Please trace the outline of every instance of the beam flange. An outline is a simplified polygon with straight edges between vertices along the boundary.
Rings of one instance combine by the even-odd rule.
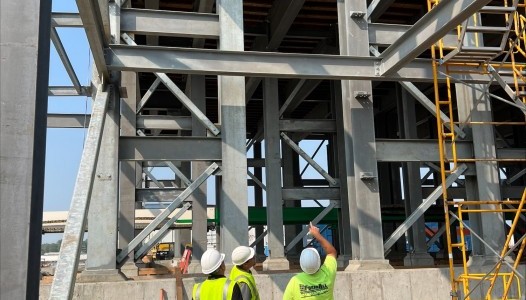
[[[381,67],[381,71],[382,75],[387,75],[395,73],[414,59],[427,49],[434,43],[444,36],[458,25],[490,2],[490,0],[459,0],[455,1],[441,1],[430,11],[418,21],[400,38],[383,52],[380,57],[382,58]]]
[[[121,31],[129,33],[160,36],[176,36],[198,38],[212,38],[217,39],[219,35],[219,16],[215,14],[188,12],[167,11],[146,9],[134,9],[128,8],[121,10]]]
[[[388,76],[380,75],[378,65],[381,59],[372,57],[361,57],[315,54],[301,54],[257,52],[209,49],[196,49],[165,47],[131,46],[123,45],[112,45],[106,51],[108,67],[112,70],[143,72],[179,73],[186,74],[221,75],[261,77],[332,79],[429,82],[433,80],[434,76],[430,66],[432,62],[428,59],[416,59],[394,74]],[[489,83],[489,77],[481,74],[469,74],[454,74],[452,78],[468,83]],[[439,81],[445,81],[445,75],[439,74]],[[513,78],[505,77],[506,82],[513,82]],[[446,71],[441,66],[440,71]]]

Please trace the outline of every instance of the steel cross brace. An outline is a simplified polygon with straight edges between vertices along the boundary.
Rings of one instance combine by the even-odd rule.
[[[171,204],[167,206],[165,210],[158,215],[157,215],[155,219],[134,238],[129,244],[124,247],[117,257],[117,264],[121,264],[136,247],[153,231],[177,208],[178,208],[180,204],[196,190],[209,176],[213,174],[219,169],[219,165],[216,163],[212,163],[209,167],[184,190]]]
[[[396,242],[400,237],[406,233],[406,232],[442,194],[442,186],[439,186],[431,193],[429,197],[422,202],[418,207],[391,235],[384,243],[384,253],[388,253],[388,251]],[[467,169],[467,165],[461,164],[446,180],[446,189]]]
[[[87,135],[73,194],[71,205],[66,223],[58,260],[49,299],[55,299],[60,300],[67,299],[71,299],[75,284],[78,265],[81,248],[81,244],[85,228],[87,216],[98,158],[104,125],[110,96],[108,91],[103,91],[103,86],[99,84],[94,103]],[[110,90],[111,86],[107,88]]]
[[[297,153],[304,159],[322,176],[328,181],[331,186],[338,186],[338,181],[331,176],[320,166],[308,155],[293,141],[286,134],[282,132],[281,136],[286,143]]]
[[[218,128],[206,117],[192,101],[192,100],[185,95],[183,91],[179,89],[175,83],[164,73],[155,72],[154,74],[158,77],[161,81],[180,101],[183,105],[193,113],[196,117],[213,135],[217,136],[220,132]],[[122,38],[128,45],[137,46],[137,45],[134,41],[128,34],[125,33],[121,35]]]
[[[331,210],[339,205],[339,201],[335,201],[331,200],[329,205],[322,210],[318,216],[312,220],[312,224],[315,225],[323,219]],[[285,252],[286,252],[290,251],[308,232],[309,230],[306,226],[286,247]]]

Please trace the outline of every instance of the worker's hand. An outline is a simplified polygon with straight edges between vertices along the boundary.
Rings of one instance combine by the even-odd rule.
[[[320,231],[319,228],[312,224],[312,222],[310,222],[309,225],[309,234],[310,234],[314,237],[316,237],[320,235]]]

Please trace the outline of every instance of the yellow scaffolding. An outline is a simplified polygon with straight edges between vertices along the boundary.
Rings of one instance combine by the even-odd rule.
[[[437,117],[443,111],[449,118],[449,122],[445,125],[441,118],[437,118],[437,129],[444,208],[445,224],[450,224],[450,218],[458,220],[460,237],[459,241],[452,242],[451,226],[446,226],[447,246],[452,299],[471,299],[471,293],[483,282],[489,282],[489,287],[485,293],[485,299],[492,299],[492,293],[498,278],[502,279],[503,293],[500,299],[512,299],[508,293],[514,281],[517,286],[515,292],[519,299],[522,293],[520,279],[525,277],[516,271],[526,245],[526,234],[510,249],[509,248],[518,220],[525,213],[526,187],[520,201],[449,201],[446,185],[446,176],[456,170],[459,162],[526,161],[526,159],[458,159],[456,152],[456,133],[453,129],[455,124],[484,125],[515,125],[524,126],[526,122],[454,122],[451,73],[471,73],[484,74],[497,81],[512,100],[508,103],[520,108],[526,113],[526,65],[525,60],[517,60],[517,55],[526,58],[525,46],[526,42],[526,0],[514,0],[509,4],[503,0],[500,7],[488,6],[479,12],[499,15],[503,16],[506,27],[502,28],[502,41],[500,47],[484,47],[479,38],[484,31],[482,24],[478,24],[480,19],[478,14],[457,27],[458,43],[456,47],[445,47],[443,41],[439,41],[431,47],[432,65],[434,76],[434,92]],[[516,213],[500,255],[499,261],[488,274],[469,273],[467,248],[464,229],[468,229],[476,235],[463,220],[463,213]],[[453,253],[454,248],[460,249],[462,256],[462,273],[456,276]],[[517,247],[519,247],[515,264],[511,265],[503,259]],[[467,31],[481,33],[474,35],[474,46],[468,47],[464,42]],[[444,86],[439,85],[439,74],[445,75],[445,93],[440,89]],[[428,9],[431,10],[441,0],[428,0]],[[499,74],[505,74],[513,77],[513,83],[506,82]],[[500,272],[502,263],[507,264],[513,272]],[[471,291],[470,281],[479,281]],[[504,58],[500,62],[495,60],[504,54]],[[446,71],[440,74],[440,67]]]

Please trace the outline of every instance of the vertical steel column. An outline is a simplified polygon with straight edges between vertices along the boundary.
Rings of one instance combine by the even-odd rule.
[[[297,186],[299,178],[299,156],[291,147],[286,144],[282,144],[282,163],[283,167],[282,171],[283,177],[283,188],[292,188]],[[302,230],[302,225],[285,225],[285,244],[288,245]],[[303,243],[299,243],[287,252],[286,256],[289,262],[297,261],[299,264],[299,256],[303,248]],[[284,207],[301,207],[301,201],[285,201]]]
[[[246,144],[245,78],[240,76],[219,76],[219,93],[221,118],[222,156],[222,184],[220,204],[221,208],[221,249],[227,256],[226,262],[231,262],[231,254],[234,248],[240,245],[248,245],[248,202]],[[241,0],[218,0],[216,5],[219,16],[220,30],[220,50],[235,50],[244,51],[243,32],[243,9]]]
[[[137,184],[141,179],[142,168],[140,163],[133,161],[120,161],[119,188],[119,210],[118,227],[119,233],[118,248],[122,249],[129,244],[135,236],[135,224],[136,190]],[[134,72],[121,72],[121,85],[123,93],[121,95],[121,121],[120,119],[121,136],[136,136],[136,109],[138,100],[140,95],[138,75]],[[121,271],[126,275],[134,276],[138,275],[133,259],[134,255],[133,250],[129,256],[129,263],[121,267]]]
[[[93,277],[101,276],[101,280],[108,280],[109,273],[117,274],[116,265],[117,233],[118,199],[118,145],[120,126],[120,96],[116,87],[112,86],[109,89],[109,98],[104,125],[101,138],[100,151],[103,155],[100,155],[97,161],[96,173],[94,178],[88,215],[88,231],[89,235],[88,252],[88,257],[86,263],[86,271],[81,275]]]
[[[265,151],[265,161],[267,212],[267,234],[269,250],[269,256],[263,264],[263,270],[285,270],[289,268],[289,264],[285,257],[283,241],[283,202],[281,192],[282,188],[281,177],[281,162],[280,151],[279,116],[278,80],[274,78],[265,78],[263,84],[264,91],[263,108],[264,129]]]
[[[3,1],[1,5],[0,48],[2,60],[0,70],[0,154],[0,267],[0,299],[38,299],[40,279],[40,249],[42,233],[42,221],[46,141],[47,101],[51,15],[51,1],[41,1],[32,0],[20,2]]]
[[[422,215],[411,228],[409,244],[413,247],[404,259],[404,265],[409,266],[434,266],[434,259],[427,253],[425,226],[425,220]],[[423,199],[421,187],[420,172],[420,162],[408,162],[402,164],[405,200],[406,216],[408,216],[419,207]],[[398,95],[399,129],[402,134],[402,138],[407,139],[418,139],[415,110],[415,102],[410,93],[404,89],[398,88],[401,94]]]
[[[255,207],[259,208],[263,208],[263,188],[255,183],[254,188],[254,201]],[[262,159],[262,147],[261,142],[255,142],[253,146],[254,159]],[[262,239],[261,242],[256,243],[256,255],[264,255],[264,239]],[[254,175],[258,180],[262,181],[262,167],[254,167]],[[255,238],[259,237],[264,231],[263,225],[256,225],[255,228]]]
[[[340,180],[346,194],[342,198],[342,202],[349,202],[348,207],[341,208],[350,210],[350,225],[354,230],[352,238],[352,253],[353,259],[348,268],[353,269],[369,268],[369,266],[390,268],[389,262],[384,259],[381,214],[378,190],[377,167],[374,128],[374,118],[372,98],[372,87],[370,81],[342,81],[342,112],[340,121],[344,131],[340,147],[345,147],[340,153],[347,154],[345,164],[343,176]],[[338,8],[340,51],[340,55],[369,56],[368,24],[363,14],[355,14],[351,12],[367,12],[367,0],[338,0],[337,4]]]
[[[457,84],[456,86],[457,104],[459,112],[459,119],[464,122],[469,116],[471,121],[476,122],[488,122],[492,120],[491,102],[488,96],[479,91],[465,85]],[[498,164],[496,161],[475,161],[478,200],[501,200]],[[481,218],[474,218],[474,230],[477,230],[476,226],[480,226],[478,230],[482,237],[492,248],[497,249],[501,248],[505,240],[505,229],[504,218],[502,213],[495,212],[479,214]],[[493,129],[492,125],[479,125],[471,128],[473,141],[473,145],[475,158],[488,159],[496,159],[496,150]],[[477,241],[473,242],[474,254],[470,259],[472,264],[494,264],[498,259],[488,248]],[[481,205],[480,209],[496,209],[489,205]],[[476,88],[484,90],[487,86],[477,84]],[[471,223],[471,214],[470,215],[470,225]]]
[[[203,182],[199,187],[190,197],[192,201],[192,236],[191,240],[193,249],[192,254],[192,263],[198,263],[202,255],[207,248],[207,183]],[[206,114],[206,104],[205,93],[206,89],[205,82],[205,76],[195,75],[187,77],[190,81],[190,97],[198,109],[204,114]],[[207,130],[198,119],[195,115],[192,115],[192,136],[206,136]],[[192,179],[195,180],[199,175],[203,173],[207,166],[206,162],[195,161],[191,163],[192,173]]]

